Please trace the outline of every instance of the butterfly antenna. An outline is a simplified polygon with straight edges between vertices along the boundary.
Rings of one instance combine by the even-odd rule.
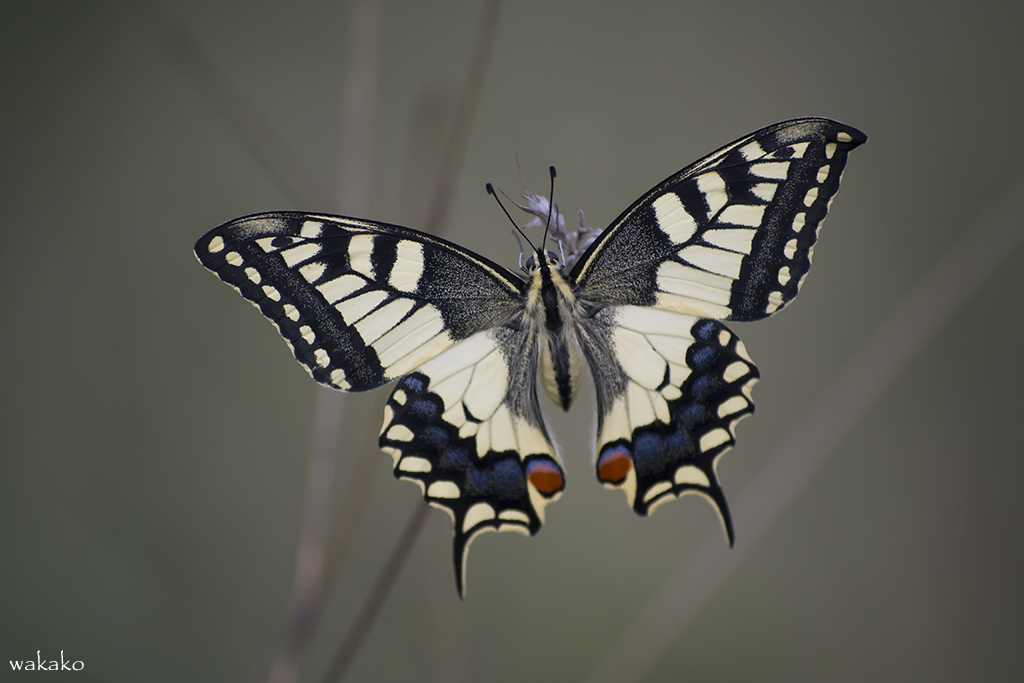
[[[546,245],[549,230],[551,222],[552,210],[554,206],[553,199],[554,182],[556,175],[555,167],[553,165],[549,167],[550,177],[549,209],[545,227],[544,236],[542,241],[542,245]]]
[[[493,196],[518,233],[528,242],[533,250],[536,251],[536,247],[529,238],[514,221],[497,196],[491,183],[486,183],[486,190],[489,195]],[[520,249],[522,255],[522,246],[520,241]]]

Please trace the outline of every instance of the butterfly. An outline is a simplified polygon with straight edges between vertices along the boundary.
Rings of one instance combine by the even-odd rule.
[[[825,118],[804,118],[775,123],[732,142],[657,184],[604,229],[571,266],[542,243],[523,266],[525,277],[446,240],[396,225],[331,215],[294,212],[264,213],[238,218],[208,232],[194,246],[199,262],[257,307],[277,327],[298,360],[318,383],[343,391],[365,391],[398,380],[386,404],[378,445],[394,458],[394,475],[419,483],[427,502],[448,512],[454,521],[453,555],[458,593],[464,595],[467,550],[476,535],[488,531],[539,532],[546,507],[565,491],[565,474],[541,413],[537,380],[554,403],[567,411],[578,393],[584,364],[593,376],[597,401],[596,476],[603,485],[623,491],[634,512],[645,516],[664,502],[692,492],[707,497],[717,510],[731,546],[735,532],[716,470],[717,459],[734,445],[736,423],[754,410],[750,391],[760,375],[740,340],[722,321],[755,321],[780,311],[796,296],[807,273],[819,229],[839,185],[849,152],[867,140],[861,131]]]

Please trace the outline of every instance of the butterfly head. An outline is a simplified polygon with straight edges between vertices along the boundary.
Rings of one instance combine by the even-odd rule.
[[[527,258],[522,268],[526,273],[531,274],[542,268],[542,262],[549,268],[557,270],[561,270],[563,261],[557,253],[549,250],[545,256],[538,248],[538,253]]]

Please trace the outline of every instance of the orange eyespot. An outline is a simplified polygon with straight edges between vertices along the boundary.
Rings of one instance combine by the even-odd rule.
[[[542,494],[546,496],[550,496],[560,491],[564,488],[564,480],[560,471],[554,463],[539,461],[534,461],[527,466],[527,477],[530,483]]]
[[[632,461],[627,450],[621,446],[617,446],[606,451],[600,458],[598,462],[598,479],[604,483],[619,484],[623,482],[633,467]]]

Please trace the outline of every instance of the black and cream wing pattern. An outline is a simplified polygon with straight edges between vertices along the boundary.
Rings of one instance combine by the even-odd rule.
[[[563,493],[566,477],[541,414],[538,385],[566,411],[575,398],[584,364],[593,374],[598,406],[596,473],[603,485],[624,491],[630,506],[641,516],[680,494],[699,493],[714,503],[731,544],[734,529],[714,465],[735,442],[735,423],[754,411],[750,392],[759,375],[741,341],[722,321],[754,321],[779,311],[795,297],[808,271],[818,231],[838,187],[849,151],[867,140],[861,131],[828,119],[808,118],[777,123],[741,138],[659,183],[616,219],[571,266],[541,243],[520,275],[445,240],[399,226],[344,217],[296,212],[266,213],[239,218],[210,231],[194,245],[199,261],[253,304],[277,327],[296,357],[318,383],[344,391],[363,391],[398,380],[387,402],[379,444],[393,458],[395,476],[418,483],[427,501],[452,515],[457,590],[464,594],[467,550],[474,537],[489,530],[536,534],[544,520],[544,508]]]

